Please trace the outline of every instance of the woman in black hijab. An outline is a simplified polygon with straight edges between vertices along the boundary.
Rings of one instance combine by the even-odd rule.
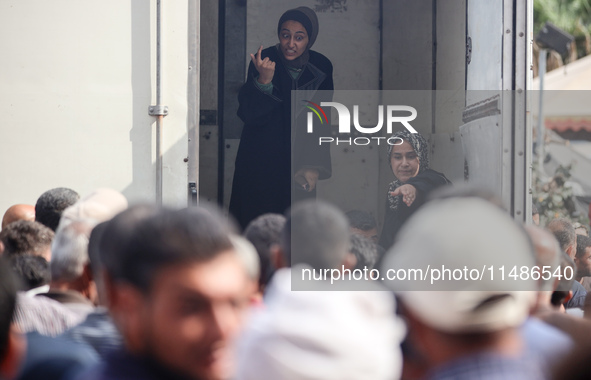
[[[380,238],[379,245],[386,249],[392,246],[396,235],[403,224],[426,200],[428,194],[433,190],[441,186],[452,183],[443,174],[429,168],[428,144],[424,137],[418,133],[412,133],[404,130],[393,134],[389,140],[396,141],[398,145],[390,145],[388,151],[389,164],[396,179],[389,184],[386,213]]]
[[[331,174],[330,154],[328,146],[320,147],[303,129],[291,130],[292,90],[306,90],[310,91],[333,90],[332,64],[325,56],[310,49],[318,36],[318,20],[314,11],[306,6],[286,11],[279,20],[277,30],[279,41],[277,45],[265,49],[261,46],[256,54],[252,54],[246,81],[240,90],[238,116],[245,122],[237,155],[229,210],[243,228],[253,219],[265,213],[283,213],[291,205],[293,189],[294,200],[298,198],[314,197],[317,180],[329,178]],[[292,135],[297,146],[292,158]]]

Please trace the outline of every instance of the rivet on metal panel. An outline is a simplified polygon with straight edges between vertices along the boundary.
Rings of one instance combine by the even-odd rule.
[[[521,215],[521,211],[516,211],[517,216],[518,215]]]
[[[506,31],[507,34],[510,34],[511,32],[510,28],[509,30],[508,28]]]
[[[186,156],[183,160],[184,163],[185,161],[185,163],[189,161],[189,160]]]
[[[509,149],[504,149],[504,153],[508,153],[509,151]]]
[[[520,156],[523,156],[523,152],[519,151],[521,152],[518,152],[519,157]]]
[[[523,31],[522,33],[521,31],[519,34],[519,37],[523,37],[524,35]]]

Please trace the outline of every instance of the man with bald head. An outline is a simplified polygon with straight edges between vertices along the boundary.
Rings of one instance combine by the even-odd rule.
[[[20,220],[35,221],[35,208],[33,205],[23,204],[16,204],[9,207],[5,213],[2,220],[1,228],[3,229],[9,224],[16,221]]]

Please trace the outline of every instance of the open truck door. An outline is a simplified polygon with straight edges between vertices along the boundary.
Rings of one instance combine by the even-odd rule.
[[[530,213],[530,166],[531,136],[527,124],[527,91],[529,87],[532,34],[532,0],[427,0],[370,2],[359,0],[315,2],[307,4],[316,10],[320,24],[320,34],[313,48],[328,57],[333,62],[335,91],[369,91],[367,97],[373,97],[372,91],[423,91],[429,121],[417,123],[417,130],[430,140],[431,168],[444,173],[454,183],[469,182],[489,190],[500,196],[505,207],[516,219],[525,220]],[[276,23],[282,13],[294,5],[288,0],[274,1],[272,5],[262,0],[254,0],[243,3],[225,0],[219,10],[226,25],[221,28],[220,57],[226,57],[217,65],[220,71],[219,134],[221,140],[202,141],[204,152],[212,152],[211,145],[218,143],[217,200],[227,205],[230,195],[234,161],[242,124],[236,115],[238,91],[244,80],[250,54],[262,44],[266,47],[277,43]],[[333,160],[332,177],[318,184],[318,197],[330,200],[344,210],[359,209],[367,210],[380,222],[383,216],[386,191],[392,176],[384,146],[370,148],[344,145],[330,146]],[[214,169],[201,167],[202,176],[208,170],[208,178],[216,178]],[[368,109],[384,102],[379,97]],[[235,33],[238,27],[247,33]],[[209,198],[217,197],[212,190]],[[371,119],[367,126],[376,125]]]
[[[466,0],[466,106],[462,116],[463,124],[460,129],[465,160],[465,176],[468,181],[483,185],[501,195],[503,204],[516,219],[525,221],[531,217],[530,173],[531,161],[531,131],[527,117],[528,91],[531,80],[531,53],[533,13],[531,1],[511,0],[496,1]]]

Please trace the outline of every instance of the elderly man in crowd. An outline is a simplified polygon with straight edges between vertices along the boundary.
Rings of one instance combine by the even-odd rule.
[[[94,224],[78,221],[59,229],[52,248],[53,256],[50,264],[51,274],[50,291],[39,296],[44,296],[59,302],[78,316],[81,322],[88,314],[93,311],[96,300],[96,287],[92,275],[89,263],[88,248],[88,240]]]

